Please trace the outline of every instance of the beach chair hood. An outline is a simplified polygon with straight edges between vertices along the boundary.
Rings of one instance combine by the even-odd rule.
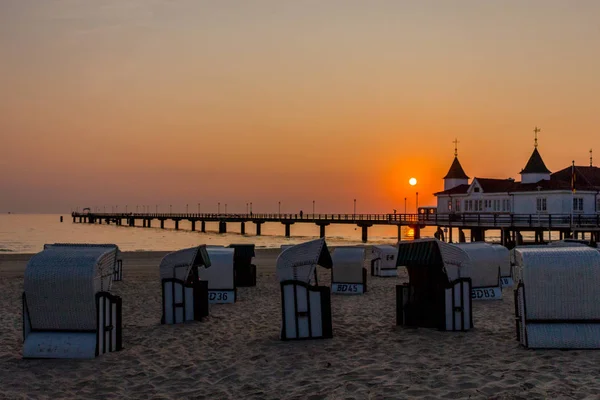
[[[316,264],[329,269],[332,267],[332,260],[324,238],[322,238],[293,246],[285,249],[279,256],[276,263],[277,275],[280,281],[291,280],[296,280],[310,283],[313,276]]]
[[[205,245],[201,245],[195,247],[184,249],[169,253],[161,259],[160,268],[160,273],[161,279],[175,278],[183,281],[187,280],[190,272],[193,267],[198,267],[203,266],[207,269],[211,265],[209,256]]]
[[[116,248],[97,246],[50,246],[30,259],[27,265],[24,276],[24,292],[26,296],[29,310],[32,328],[37,329],[88,330],[96,330],[96,293],[109,290],[116,254]]]

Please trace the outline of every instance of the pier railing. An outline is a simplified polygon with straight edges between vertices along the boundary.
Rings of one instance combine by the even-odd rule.
[[[98,219],[141,219],[214,221],[231,222],[275,222],[290,223],[301,222],[328,223],[350,223],[408,225],[498,228],[506,227],[555,229],[570,228],[579,228],[596,229],[600,228],[600,213],[592,214],[520,214],[498,213],[463,213],[417,214],[310,214],[290,213],[95,213],[91,212],[85,213],[74,212],[71,216]]]

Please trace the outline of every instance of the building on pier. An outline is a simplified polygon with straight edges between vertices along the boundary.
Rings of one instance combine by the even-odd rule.
[[[587,215],[600,213],[600,168],[593,166],[590,149],[590,166],[571,165],[553,173],[547,168],[538,149],[536,128],[536,137],[533,151],[527,163],[520,173],[522,180],[473,177],[471,183],[458,158],[458,153],[455,146],[455,156],[448,173],[444,178],[444,190],[436,193],[438,214],[462,213],[529,214],[547,215],[552,214]]]

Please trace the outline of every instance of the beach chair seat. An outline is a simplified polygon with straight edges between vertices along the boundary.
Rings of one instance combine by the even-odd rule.
[[[202,245],[169,253],[162,259],[159,267],[161,280],[162,294],[162,311],[161,324],[177,324],[192,321],[200,321],[209,314],[208,291],[208,282],[200,280],[198,271],[199,267],[207,268],[212,266],[205,246]]]
[[[116,255],[115,264],[113,270],[112,282],[122,281],[123,277],[123,266],[122,255],[120,250],[116,244],[107,244],[73,243],[56,243],[52,244],[45,244],[43,249],[47,249],[51,247],[82,247],[112,247],[116,248]]]
[[[335,294],[364,294],[367,290],[367,271],[364,267],[365,250],[361,247],[338,247],[333,251],[332,258],[331,287],[331,292]]]
[[[435,239],[422,239],[409,242],[401,242],[398,247],[397,264],[406,267],[409,277],[409,282],[396,286],[396,324],[400,326],[414,327],[435,328],[446,331],[467,331],[473,327],[472,314],[472,282],[470,277],[461,277],[459,272],[460,262],[456,261],[465,257],[464,252],[455,247]],[[440,249],[447,246],[444,252]]]
[[[397,270],[396,256],[398,251],[397,247],[388,245],[377,245],[372,247],[371,272],[371,276],[386,277],[398,277]]]
[[[23,316],[23,358],[93,358],[102,354],[122,350],[122,302],[120,297],[112,295],[109,291],[117,252],[116,247],[100,246],[48,246],[41,252],[33,256],[28,263],[25,272],[22,300]]]
[[[252,264],[252,258],[255,257],[255,244],[231,244],[227,247],[235,249],[234,250],[235,287],[252,287],[256,286],[256,265]]]
[[[209,246],[206,248],[211,264],[211,268],[207,269],[199,269],[199,275],[200,279],[207,282],[208,295],[209,303],[214,304],[236,303],[237,299],[237,289],[235,285],[234,272],[234,248],[227,248],[220,246]]]
[[[514,270],[517,287],[515,291],[515,309],[516,337],[520,344],[527,348],[576,349],[600,349],[600,272],[600,253],[595,249],[587,247],[551,247],[545,248],[531,248],[523,247],[515,249],[515,266]]]
[[[277,260],[277,275],[280,282],[282,307],[282,321],[280,339],[285,340],[332,338],[332,332],[330,289],[326,286],[318,286],[316,266],[320,265],[326,268],[331,268],[332,260],[324,239],[318,239],[286,248],[279,256]]]

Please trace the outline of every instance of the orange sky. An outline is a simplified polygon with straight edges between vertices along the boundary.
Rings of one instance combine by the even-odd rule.
[[[356,197],[358,212],[403,212],[405,196],[414,212],[415,191],[419,190],[419,205],[432,204],[453,157],[453,138],[458,137],[461,163],[470,177],[517,177],[533,149],[533,128],[540,125],[540,151],[551,171],[568,166],[572,160],[587,166],[590,146],[600,151],[596,129],[599,125],[600,71],[600,2],[590,0],[470,1],[363,1],[343,0],[288,2],[262,0],[257,2],[181,0],[53,0],[3,0],[0,5],[0,212],[67,212],[76,206],[149,205],[181,211],[200,202],[204,212],[217,211],[217,202],[228,203],[228,212],[245,211],[245,203],[252,200],[255,212],[276,211],[279,200],[284,212],[310,211],[315,199],[317,212],[351,212]],[[414,189],[407,184],[412,175],[420,181]]]

